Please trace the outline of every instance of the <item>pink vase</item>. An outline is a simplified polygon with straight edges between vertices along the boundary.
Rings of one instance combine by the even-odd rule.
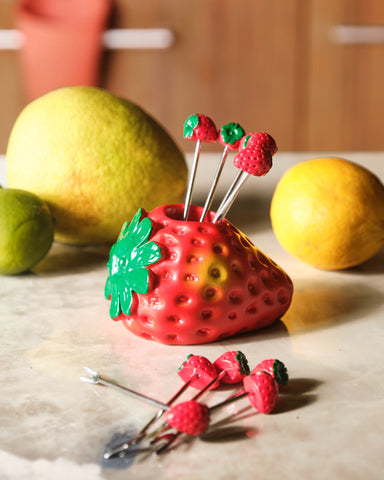
[[[25,40],[20,53],[23,81],[28,101],[36,98],[49,91],[63,86],[80,85],[94,86],[98,84],[100,63],[102,51],[102,37],[111,9],[111,0],[19,0],[16,5],[15,17],[16,21],[16,27],[23,33]]]

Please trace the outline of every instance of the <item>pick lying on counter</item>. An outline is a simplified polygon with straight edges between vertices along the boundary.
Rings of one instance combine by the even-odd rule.
[[[275,140],[263,131],[246,136],[239,124],[226,124],[220,131],[224,141],[231,145],[232,150],[241,148],[234,160],[234,165],[239,169],[239,173],[230,187],[217,212],[190,203],[192,187],[188,189],[186,204],[163,205],[148,213],[140,209],[130,223],[124,224],[116,243],[112,246],[108,263],[109,273],[105,287],[105,297],[110,300],[110,315],[112,319],[121,321],[132,332],[141,337],[167,344],[196,344],[207,343],[238,334],[252,331],[271,325],[286,312],[291,302],[293,291],[292,281],[284,271],[256,247],[249,238],[224,217],[235,199],[249,174],[260,177],[266,174],[272,166],[272,156],[277,150]],[[188,118],[186,124],[193,117],[193,131],[190,135],[193,139],[214,141],[217,136],[212,134],[214,123],[204,115],[197,114]],[[193,185],[196,167],[189,182]],[[212,187],[208,199],[212,201]],[[209,135],[204,131],[209,127]],[[217,182],[217,173],[213,185]]]
[[[182,436],[198,436],[204,434],[210,426],[211,414],[216,410],[241,399],[247,397],[252,406],[260,413],[269,414],[275,409],[278,399],[280,386],[288,384],[288,373],[284,364],[276,359],[270,359],[260,362],[251,372],[245,355],[239,351],[232,351],[223,353],[213,364],[205,357],[190,354],[178,370],[179,375],[185,383],[167,403],[163,403],[107,379],[87,367],[83,367],[91,377],[82,376],[81,380],[94,384],[100,383],[111,386],[139,399],[147,402],[160,409],[150,421],[131,439],[110,449],[103,455],[106,460],[117,455],[121,456],[128,452],[130,448],[145,440],[149,440],[151,451],[156,454],[160,454],[167,450]],[[217,388],[222,384],[241,384],[240,389],[223,401],[209,407],[204,403],[198,401],[208,390]],[[174,404],[177,399],[184,393],[189,386],[196,387],[200,391],[189,400]],[[165,421],[151,431],[150,428],[164,415]],[[159,442],[163,443],[160,447],[156,446]]]

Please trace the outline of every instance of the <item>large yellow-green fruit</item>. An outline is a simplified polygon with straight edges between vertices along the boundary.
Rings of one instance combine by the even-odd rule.
[[[131,219],[140,206],[148,211],[162,204],[182,202],[186,186],[187,168],[183,154],[165,130],[150,116],[139,107],[102,89],[90,87],[65,87],[46,94],[27,105],[17,119],[10,136],[7,152],[7,186],[31,191],[47,202],[56,220],[55,237],[59,241],[76,244],[99,243],[111,243],[115,241],[123,223]]]

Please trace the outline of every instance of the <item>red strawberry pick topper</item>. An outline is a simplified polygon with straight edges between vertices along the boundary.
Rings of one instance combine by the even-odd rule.
[[[140,208],[130,223],[124,224],[116,243],[112,246],[108,263],[109,273],[105,287],[105,297],[110,300],[110,317],[120,321],[133,333],[141,337],[167,344],[181,345],[207,343],[238,334],[252,331],[271,325],[287,311],[292,299],[293,285],[287,274],[255,246],[248,237],[224,218],[248,175],[264,176],[272,166],[272,156],[277,150],[276,144],[271,136],[263,132],[251,134],[245,146],[234,158],[234,165],[239,169],[239,173],[216,212],[207,209],[208,205],[201,207],[190,204],[198,156],[196,152],[185,204],[160,206],[148,213]],[[217,139],[217,130],[212,120],[202,114],[193,114],[186,120],[184,127],[184,136],[189,140],[212,142]],[[226,149],[238,150],[245,132],[238,123],[230,123],[221,127],[218,138]],[[212,201],[211,190],[208,204]],[[217,178],[222,170],[220,165]]]
[[[262,132],[258,132],[256,133],[251,133],[244,136],[240,141],[239,150],[250,147],[258,147],[263,149],[269,151],[272,156],[276,153],[278,149],[275,140],[268,133]]]
[[[217,141],[218,133],[216,127],[214,123],[208,116],[200,114],[193,114],[185,121],[184,126],[184,138],[188,140],[197,141],[199,140],[206,143],[213,143]]]
[[[194,400],[183,402],[170,409],[166,414],[165,418],[168,424],[180,432],[192,436],[200,435],[205,432],[209,425],[209,410],[207,406]]]

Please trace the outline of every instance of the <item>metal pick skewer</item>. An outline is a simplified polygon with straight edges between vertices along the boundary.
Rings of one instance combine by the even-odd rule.
[[[223,219],[227,214],[238,194],[241,188],[249,176],[247,172],[240,171],[237,176],[229,191],[219,207],[211,223],[215,223]]]
[[[112,448],[108,451],[104,453],[104,458],[108,459],[111,457],[124,452],[130,448],[135,445],[142,439],[146,436],[146,433],[152,424],[162,416],[165,411],[162,407],[133,438],[127,442],[116,446]],[[184,383],[184,384],[178,391],[167,403],[169,408],[173,403],[190,385],[195,378],[191,378],[188,382]]]
[[[111,386],[116,389],[124,392],[129,394],[134,397],[145,401],[150,404],[163,410],[169,410],[170,406],[154,399],[116,383],[112,381],[102,377],[99,373],[87,367],[83,368],[92,376],[90,377],[81,376],[80,379],[85,382],[93,384],[102,384],[107,386]]]
[[[239,171],[233,181],[225,195],[222,201],[217,210],[216,214],[220,211],[226,202],[230,194],[231,194],[239,180],[242,174],[242,171]]]
[[[229,148],[228,146],[225,146],[222,156],[222,157],[215,175],[212,185],[205,203],[204,208],[202,214],[200,218],[200,222],[203,222],[207,212],[209,209],[212,203],[212,201],[216,191],[218,183],[228,154]]]
[[[193,190],[196,174],[201,147],[201,141],[202,140],[198,139],[196,144],[193,163],[191,174],[189,180],[185,201],[183,219],[185,221],[187,220],[190,207]]]

